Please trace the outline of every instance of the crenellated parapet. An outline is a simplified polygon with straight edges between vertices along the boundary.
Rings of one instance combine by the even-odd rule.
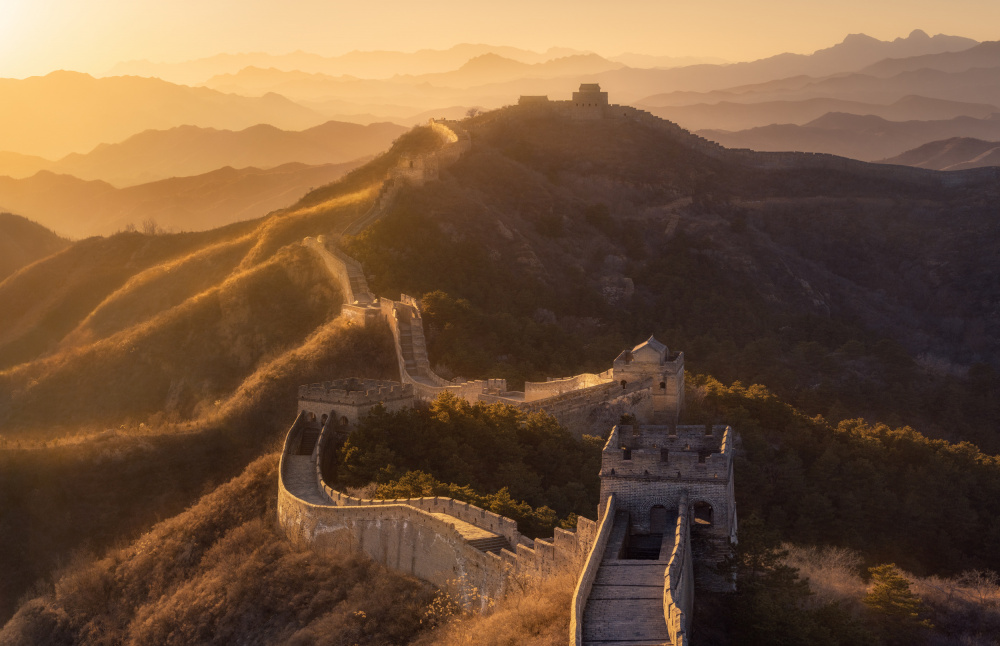
[[[580,517],[575,533],[557,527],[551,540],[531,540],[521,535],[514,520],[448,497],[433,497],[386,500],[356,498],[331,488],[323,479],[321,461],[331,444],[337,442],[336,429],[325,425],[312,452],[302,449],[309,426],[301,412],[286,437],[279,470],[278,519],[291,542],[308,547],[320,554],[358,551],[389,567],[424,579],[449,591],[469,609],[485,609],[491,600],[503,597],[511,577],[544,577],[567,571],[577,572],[597,535],[597,523]]]

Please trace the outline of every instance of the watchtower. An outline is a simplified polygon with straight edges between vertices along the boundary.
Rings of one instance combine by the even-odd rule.
[[[352,430],[361,418],[375,406],[381,404],[390,412],[413,407],[413,385],[390,381],[382,381],[351,378],[300,386],[299,391],[299,412],[307,414],[307,421],[321,427],[329,424],[344,432]]]
[[[607,113],[609,106],[608,92],[602,92],[599,84],[595,83],[591,84],[585,83],[580,85],[579,91],[572,93],[572,103],[573,109],[571,113],[575,118],[592,118],[596,119],[603,118]]]
[[[677,423],[683,407],[684,387],[684,357],[682,352],[671,353],[666,345],[662,344],[651,335],[647,340],[629,350],[624,351],[613,361],[613,372],[614,380],[622,385],[623,390],[631,381],[648,378],[652,379],[653,418],[651,423],[672,425]]]
[[[733,483],[733,461],[735,434],[729,426],[707,426],[619,425],[614,428],[602,452],[601,485],[601,509],[612,492],[615,496],[617,512],[628,511],[630,535],[660,535],[669,531],[681,504],[687,505],[691,526],[692,553],[696,562],[716,564],[730,553],[730,541],[736,542],[737,521]],[[725,584],[708,576],[709,585],[721,587]]]

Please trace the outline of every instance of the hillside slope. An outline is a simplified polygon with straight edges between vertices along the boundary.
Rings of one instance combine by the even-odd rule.
[[[294,414],[297,384],[341,377],[399,378],[388,327],[357,328],[334,318],[342,298],[338,284],[301,239],[336,230],[366,212],[388,169],[398,164],[401,156],[437,146],[440,139],[426,127],[402,136],[391,151],[285,210],[264,218],[201,233],[151,235],[134,232],[84,240],[13,275],[0,286],[0,451],[0,616],[6,621],[24,591],[82,549],[102,550],[149,528],[155,521],[178,513],[219,482],[233,477],[261,452],[272,451]]]
[[[0,212],[0,282],[19,269],[37,260],[58,252],[70,244],[52,231],[37,223],[13,214]]]
[[[944,521],[922,525],[921,554],[949,547],[948,568],[994,563],[995,459],[966,444],[954,446],[858,422],[836,427],[817,419],[882,418],[940,437],[975,441],[988,452],[999,452],[1000,379],[990,362],[1000,353],[1000,272],[992,265],[997,185],[995,172],[942,173],[797,155],[769,157],[718,149],[677,128],[624,119],[574,121],[511,108],[463,122],[474,147],[432,182],[400,190],[383,218],[345,245],[363,264],[374,292],[395,298],[401,290],[422,299],[431,359],[439,373],[520,381],[604,369],[621,350],[653,333],[684,353],[689,370],[714,374],[726,382],[763,383],[802,410],[797,413],[759,388],[726,390],[700,379],[689,400],[697,421],[728,420],[747,429],[748,449],[760,457],[745,495],[780,528],[825,541],[832,518],[841,542],[863,545],[876,558],[899,553],[899,524],[883,523],[878,532],[861,531],[904,502],[907,522],[920,522],[920,471],[906,463],[930,464],[948,487],[929,489],[968,497],[968,505],[927,503]],[[192,584],[204,598],[172,579],[152,588],[164,602],[135,613],[148,597],[124,594],[129,560],[105,552],[178,513],[264,452],[271,452],[294,415],[296,384],[344,376],[392,378],[397,366],[387,326],[360,328],[330,320],[342,300],[336,284],[300,243],[303,237],[338,231],[369,208],[387,171],[408,155],[440,144],[426,127],[400,138],[389,153],[267,218],[200,233],[152,236],[134,233],[84,240],[0,283],[0,369],[0,524],[3,618],[11,615],[30,586],[86,544],[109,558],[61,579],[52,598],[25,605],[12,628],[30,636],[36,623],[98,631],[109,604],[115,634],[183,627],[186,608],[223,597],[199,571]],[[169,544],[146,564],[161,572],[187,549],[169,522],[155,531]],[[242,561],[251,548],[236,540],[206,562],[205,576],[225,575],[211,564]],[[246,528],[248,542],[287,556],[258,525]],[[62,621],[58,604],[78,597],[89,602]],[[789,502],[806,481],[815,485],[808,501]],[[948,539],[950,524],[967,529],[961,542]],[[892,446],[900,457],[889,464],[878,461]]]

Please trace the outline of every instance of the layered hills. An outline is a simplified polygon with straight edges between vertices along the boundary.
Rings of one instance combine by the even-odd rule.
[[[824,152],[859,159],[873,161],[895,156],[931,141],[957,137],[987,139],[1000,139],[1000,114],[983,119],[961,116],[943,120],[921,121],[890,121],[877,116],[831,112],[804,124],[777,124],[733,132],[717,130],[699,130],[698,134],[728,147],[768,151]]]
[[[406,128],[388,122],[366,125],[331,121],[305,130],[283,130],[267,124],[259,124],[237,131],[185,125],[165,130],[148,130],[131,136],[117,143],[102,143],[86,154],[73,153],[55,161],[8,154],[0,159],[0,174],[16,178],[28,177],[41,170],[70,175],[86,180],[102,180],[120,187],[175,177],[198,175],[227,166],[237,168],[252,167],[268,169],[290,163],[311,165],[338,164],[373,155],[386,149]]]
[[[1000,142],[958,137],[928,143],[891,158],[885,159],[884,163],[905,165],[938,170],[960,170],[970,168],[990,166],[1000,166]]]
[[[110,234],[129,229],[144,229],[151,233],[158,231],[200,231],[258,217],[286,206],[315,187],[334,181],[363,162],[359,161],[311,166],[294,162],[265,170],[252,167],[236,169],[229,166],[194,176],[171,178],[119,189],[101,180],[85,181],[72,176],[41,171],[31,177],[17,180],[0,176],[0,203],[8,209],[35,219],[49,227],[73,238]]]
[[[685,353],[688,369],[761,386],[726,388],[704,379],[692,383],[689,401],[699,423],[720,417],[739,425],[755,462],[737,467],[753,493],[739,503],[765,514],[773,530],[797,540],[848,544],[876,562],[893,560],[932,574],[995,566],[994,459],[969,446],[927,441],[911,431],[824,422],[860,417],[890,420],[948,440],[970,440],[995,453],[997,409],[1000,286],[990,252],[996,245],[997,174],[985,169],[946,174],[808,155],[759,155],[723,150],[670,124],[621,118],[589,121],[512,108],[463,121],[473,149],[425,185],[402,188],[377,223],[342,245],[363,263],[374,292],[395,298],[401,290],[423,300],[431,360],[439,373],[520,381],[604,369],[618,352],[652,333]],[[33,636],[46,626],[83,638],[161,635],[185,625],[187,608],[216,608],[187,618],[224,628],[235,642],[259,628],[225,612],[234,597],[279,607],[249,594],[266,578],[278,590],[314,590],[332,605],[354,594],[324,582],[330,572],[287,550],[266,524],[271,494],[261,493],[274,461],[256,462],[236,483],[193,503],[276,446],[294,415],[296,384],[348,376],[392,378],[397,363],[387,326],[351,327],[334,317],[342,300],[337,283],[301,239],[340,230],[369,211],[389,170],[409,156],[441,145],[432,129],[418,128],[398,139],[389,152],[268,217],[203,232],[149,235],[137,231],[80,241],[0,282],[0,400],[0,478],[14,486],[0,486],[3,618],[21,609],[5,630]],[[303,603],[292,617],[275,612],[267,634],[293,639],[282,623],[310,630],[326,620],[336,635],[371,635],[376,626],[355,613],[323,614]],[[38,583],[23,606],[15,601],[85,544],[103,558],[86,557],[52,586]],[[289,583],[270,561],[299,565],[310,584]],[[368,590],[404,590],[416,600],[419,590],[380,577]],[[947,484],[923,489],[909,485],[928,473]],[[920,475],[906,469],[905,455],[925,466]],[[942,520],[928,523],[915,512],[929,508]],[[180,561],[190,586],[169,573]],[[871,523],[899,506],[894,523]],[[808,485],[808,504],[790,501]],[[370,456],[374,470],[393,457]],[[961,524],[961,541],[943,529]],[[126,540],[155,528],[149,539]]]
[[[183,125],[238,130],[262,123],[268,123],[280,128],[296,130],[318,125],[328,120],[318,114],[281,96],[270,94],[260,97],[247,97],[225,94],[208,89],[175,85],[155,78],[127,77],[96,78],[76,72],[58,71],[45,76],[22,79],[0,79],[0,92],[5,98],[0,108],[0,138],[6,151],[55,159],[73,152],[85,152],[104,142],[120,141],[134,134],[151,129],[167,129]]]

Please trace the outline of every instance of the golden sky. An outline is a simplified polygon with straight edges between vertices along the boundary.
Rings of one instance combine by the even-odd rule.
[[[509,45],[542,51],[554,45],[589,50],[608,56],[629,52],[678,56],[713,56],[733,60],[750,60],[786,51],[805,53],[840,42],[847,33],[864,33],[882,39],[893,39],[919,28],[931,34],[944,33],[984,40],[1000,39],[1000,0],[615,0],[506,0],[497,3],[478,0],[366,0],[351,3],[338,0],[0,0],[0,77],[22,77],[67,68],[101,75],[117,62],[127,60],[180,61],[225,52],[265,51],[278,54],[298,50],[334,55],[357,49],[415,50],[422,48],[442,49],[463,42]]]

